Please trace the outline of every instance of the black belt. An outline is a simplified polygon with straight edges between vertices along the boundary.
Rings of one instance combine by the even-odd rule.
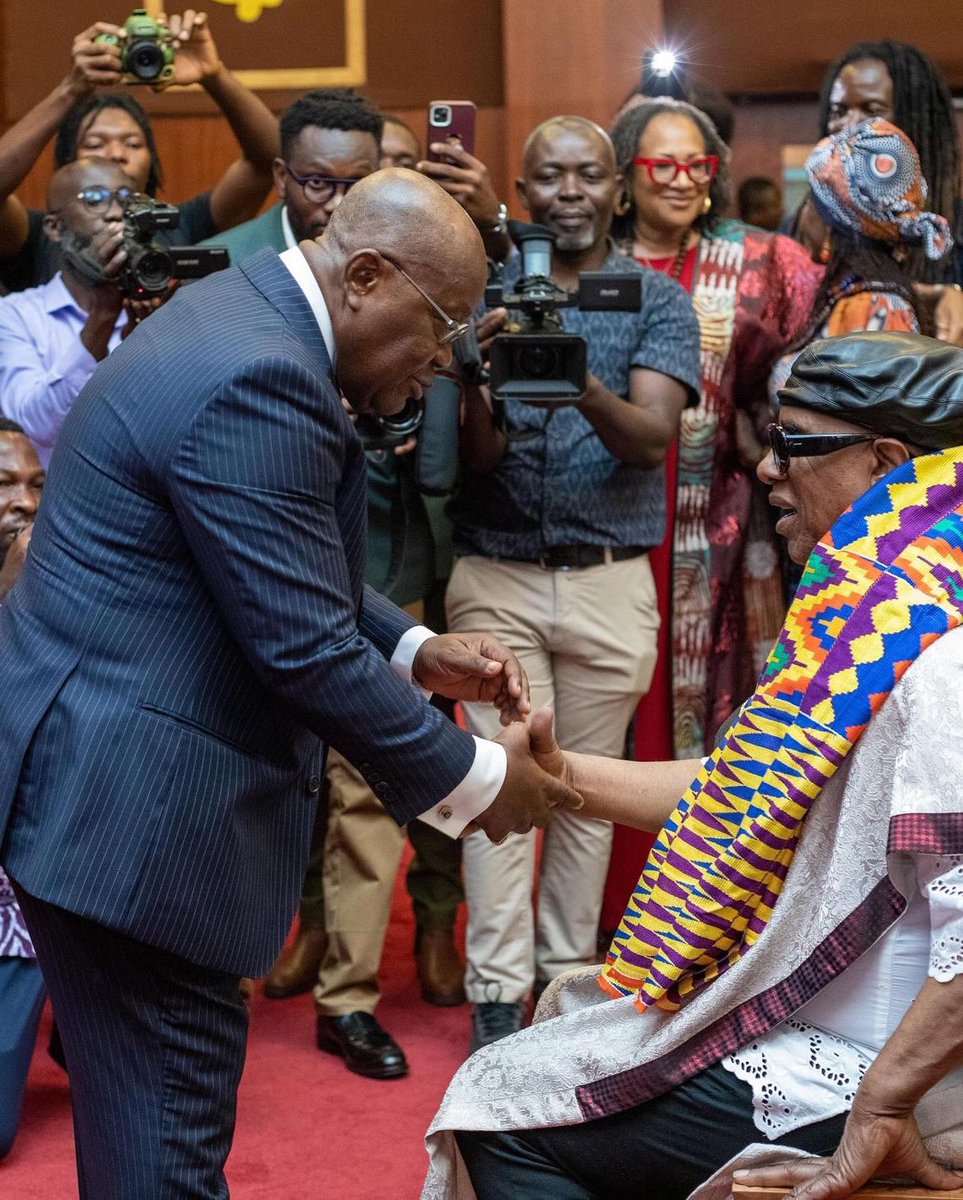
[[[534,559],[526,560],[537,564],[546,569],[576,570],[608,563],[623,561],[638,557],[648,553],[649,547],[640,546],[613,547],[593,545],[557,545],[549,548],[541,555]]]

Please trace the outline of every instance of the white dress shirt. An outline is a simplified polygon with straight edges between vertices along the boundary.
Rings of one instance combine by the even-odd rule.
[[[456,838],[471,821],[491,804],[503,784],[507,770],[507,755],[502,745],[488,740],[475,737],[475,756],[471,769],[457,787],[429,810],[419,815],[419,819]],[[337,350],[331,320],[321,289],[300,249],[296,246],[280,254],[281,260],[299,285],[316,319],[333,367],[337,367]],[[401,638],[389,663],[398,676],[413,684],[412,667],[416,652],[424,642],[436,635],[424,625],[409,629]],[[282,223],[287,215],[282,212]]]

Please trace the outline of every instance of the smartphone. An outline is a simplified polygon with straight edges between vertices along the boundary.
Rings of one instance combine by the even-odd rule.
[[[476,105],[469,100],[433,101],[428,105],[428,144],[435,142],[444,142],[450,138],[456,138],[466,152],[474,155],[476,118]],[[452,161],[445,156],[432,153],[429,148],[428,161]]]

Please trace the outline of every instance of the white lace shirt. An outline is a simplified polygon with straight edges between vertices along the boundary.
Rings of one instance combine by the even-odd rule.
[[[722,1065],[752,1087],[755,1126],[771,1140],[798,1128],[848,1111],[863,1075],[898,1024],[928,976],[945,983],[963,971],[963,856],[942,858],[918,854],[914,858],[918,887],[899,920],[855,963],[789,1019],[722,1061]],[[947,1075],[934,1090],[960,1083],[963,1070]]]

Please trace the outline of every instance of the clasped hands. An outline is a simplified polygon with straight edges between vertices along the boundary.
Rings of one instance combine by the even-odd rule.
[[[555,742],[551,709],[541,709],[532,715],[528,679],[516,656],[489,634],[457,633],[431,637],[420,646],[412,666],[412,678],[421,686],[452,699],[493,703],[505,728],[494,740],[503,746],[507,756],[506,779],[491,805],[470,823],[465,832],[482,829],[492,842],[499,843],[511,833],[527,834],[533,827],[546,827],[557,808],[581,809],[583,797],[569,785],[564,755]]]

